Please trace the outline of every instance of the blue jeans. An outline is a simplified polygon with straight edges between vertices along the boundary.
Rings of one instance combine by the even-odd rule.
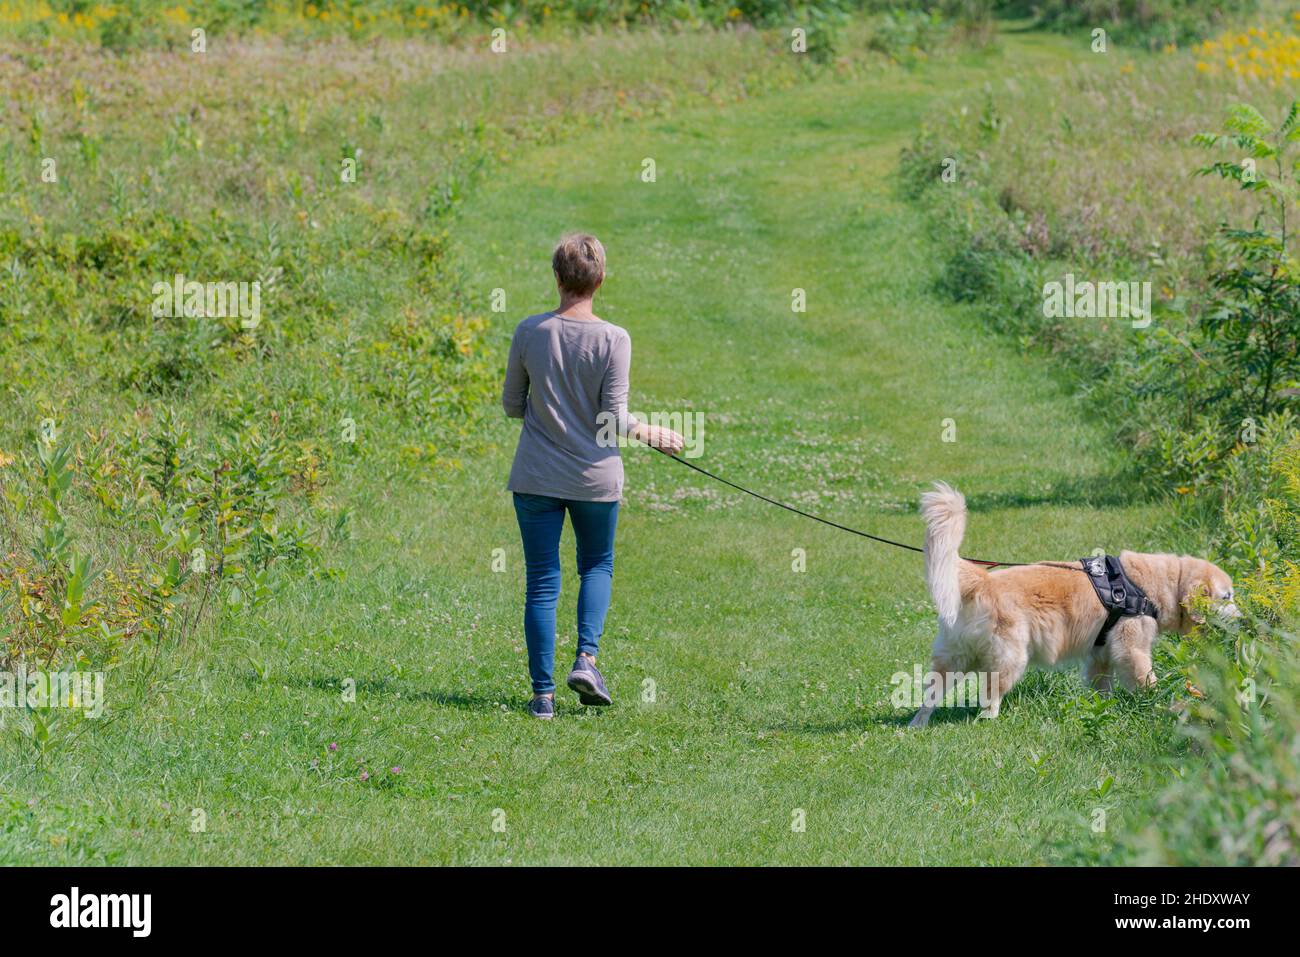
[[[550,693],[555,689],[553,675],[557,604],[561,587],[559,547],[566,509],[577,539],[577,565],[581,583],[577,603],[578,652],[595,656],[611,598],[614,545],[619,503],[579,501],[515,492],[512,497],[521,533],[526,569],[526,592],[524,626],[532,686],[535,694]]]

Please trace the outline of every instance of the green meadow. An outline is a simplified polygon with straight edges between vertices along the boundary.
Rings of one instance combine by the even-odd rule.
[[[985,311],[941,291],[954,240],[901,187],[898,159],[930,115],[981,108],[1010,76],[1024,86],[1082,69],[1087,43],[1012,22],[992,40],[910,57],[869,51],[864,29],[850,24],[826,63],[793,64],[780,34],[653,31],[536,39],[507,62],[460,47],[302,48],[247,40],[229,77],[209,78],[211,100],[186,113],[138,78],[141,122],[127,130],[131,101],[94,81],[95,60],[61,54],[91,105],[57,110],[27,75],[27,137],[6,139],[5,254],[12,262],[3,354],[15,401],[1,429],[9,659],[106,672],[103,716],[9,711],[0,730],[0,862],[7,864],[1051,864],[1098,860],[1149,823],[1154,801],[1197,757],[1170,708],[1174,679],[1154,694],[1097,699],[1072,671],[1032,674],[1011,693],[994,723],[950,708],[919,734],[895,698],[898,674],[925,668],[936,625],[918,555],[855,537],[758,502],[641,446],[628,447],[611,610],[599,657],[615,706],[585,710],[562,688],[553,722],[531,720],[522,622],[523,562],[506,480],[518,427],[495,404],[508,336],[519,319],[556,305],[549,248],[566,230],[591,230],[607,245],[610,270],[595,310],[632,333],[632,409],[700,416],[703,467],[800,508],[898,541],[921,543],[917,497],[934,479],[952,482],[970,502],[966,554],[1012,562],[1074,558],[1099,549],[1204,551],[1211,536],[1142,476],[1097,402],[1080,401],[1077,372],[991,330]],[[229,323],[210,341],[155,320],[146,335],[105,305],[125,295],[143,315],[152,281],[215,274],[271,280],[264,329]],[[36,135],[80,150],[65,193],[50,197],[13,183],[39,169]],[[557,669],[573,656],[576,583],[571,530],[566,530]],[[72,616],[48,613],[51,594],[66,594],[85,554],[103,568]],[[72,449],[66,493],[49,458],[60,441]],[[207,543],[216,572],[172,561]],[[353,191],[332,182],[349,157],[361,170]],[[1149,55],[1121,53],[1099,69],[1119,71]],[[44,298],[19,292],[24,277],[41,277]],[[227,213],[208,219],[208,183]],[[278,71],[287,77],[279,93],[259,82]],[[34,323],[65,313],[71,331]]]

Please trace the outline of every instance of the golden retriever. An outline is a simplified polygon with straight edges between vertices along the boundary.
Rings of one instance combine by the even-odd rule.
[[[911,722],[913,728],[925,727],[946,690],[963,683],[971,672],[980,677],[980,717],[996,718],[1002,698],[1021,677],[1029,664],[1049,667],[1074,659],[1087,659],[1087,677],[1098,690],[1109,691],[1113,675],[1128,689],[1153,685],[1152,646],[1159,632],[1185,633],[1205,618],[1197,611],[1199,597],[1206,598],[1220,616],[1238,617],[1231,578],[1211,562],[1194,557],[1124,551],[1119,557],[1126,573],[1156,606],[1160,617],[1121,617],[1102,645],[1094,645],[1108,615],[1079,561],[987,568],[959,558],[958,552],[966,527],[965,497],[943,482],[921,497],[921,511],[927,527],[924,549],[928,587],[939,615],[939,630],[932,649],[932,666],[924,681],[922,705]]]

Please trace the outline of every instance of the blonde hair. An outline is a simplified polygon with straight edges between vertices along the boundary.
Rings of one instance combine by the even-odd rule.
[[[584,233],[573,233],[562,238],[553,251],[552,266],[561,290],[574,295],[588,296],[594,293],[604,279],[606,258],[604,247],[595,236]]]

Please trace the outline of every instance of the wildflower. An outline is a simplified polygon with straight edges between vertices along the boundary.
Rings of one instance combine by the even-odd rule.
[[[328,744],[328,750],[331,752],[336,752],[338,749],[338,745],[335,741]]]

